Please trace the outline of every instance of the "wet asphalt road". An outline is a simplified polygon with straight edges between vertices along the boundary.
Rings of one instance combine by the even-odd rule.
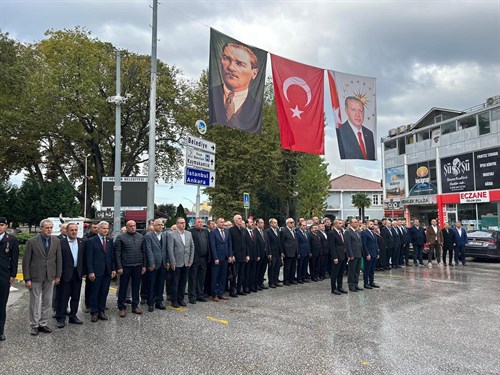
[[[500,263],[483,263],[471,261],[467,267],[432,268],[410,267],[376,274],[376,281],[383,288],[338,296],[330,294],[329,281],[274,289],[227,301],[189,304],[187,309],[145,312],[140,316],[129,314],[124,318],[118,317],[114,292],[110,292],[108,303],[110,321],[91,323],[88,314],[78,313],[84,324],[57,329],[53,320],[54,333],[30,337],[28,315],[28,296],[23,286],[18,283],[19,291],[12,292],[6,327],[7,342],[0,342],[0,374],[89,374],[108,373],[253,374],[500,374]]]

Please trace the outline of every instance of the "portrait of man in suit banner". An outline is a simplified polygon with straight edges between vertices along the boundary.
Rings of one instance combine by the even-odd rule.
[[[377,153],[375,145],[376,131],[376,100],[375,79],[373,78],[359,76],[337,72],[329,71],[328,75],[330,86],[330,90],[336,125],[336,131],[340,156],[341,159],[349,159],[376,160]]]
[[[244,44],[211,28],[209,75],[209,123],[223,125],[251,133],[260,133],[262,124],[262,106],[265,83],[265,74],[267,59],[267,52]]]

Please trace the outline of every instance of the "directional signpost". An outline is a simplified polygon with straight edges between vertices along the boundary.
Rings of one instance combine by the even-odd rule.
[[[246,220],[248,217],[248,210],[250,207],[250,197],[249,193],[244,192],[243,195],[243,205],[245,210],[245,214]]]
[[[185,184],[194,185],[198,186],[196,200],[196,216],[199,217],[200,195],[200,186],[207,187],[215,187],[215,162],[216,144],[212,142],[188,134],[186,140],[186,163],[184,177]],[[206,125],[202,120],[197,120],[196,125],[201,135],[206,133]]]

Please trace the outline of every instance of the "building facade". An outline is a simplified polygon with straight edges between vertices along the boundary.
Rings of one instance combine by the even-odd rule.
[[[452,224],[459,219],[468,230],[480,229],[485,230],[499,228],[500,195],[500,96],[488,98],[485,103],[463,111],[433,108],[414,124],[401,126],[391,130],[387,138],[382,139],[382,160],[384,175],[384,205],[386,217],[405,218],[407,222],[415,218],[428,225],[431,219],[438,217],[441,227],[446,220]]]
[[[332,215],[338,218],[346,219],[350,217],[359,217],[359,209],[352,205],[352,195],[360,193],[367,194],[372,203],[370,207],[365,209],[365,218],[372,219],[376,218],[381,219],[384,213],[383,204],[383,189],[380,182],[370,180],[346,174],[330,180],[330,193],[327,199],[327,215]]]

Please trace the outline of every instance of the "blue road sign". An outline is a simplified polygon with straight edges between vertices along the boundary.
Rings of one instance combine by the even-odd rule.
[[[215,171],[209,171],[197,169],[186,167],[185,170],[185,184],[196,185],[200,186],[215,187]]]
[[[250,207],[250,198],[249,193],[243,193],[243,204],[245,209],[251,208]]]

